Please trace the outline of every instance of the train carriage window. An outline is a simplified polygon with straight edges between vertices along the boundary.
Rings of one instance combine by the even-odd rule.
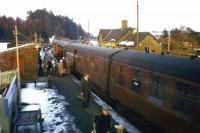
[[[94,67],[93,69],[96,73],[98,70],[97,64],[94,64]]]
[[[139,92],[140,85],[141,83],[140,78],[140,74],[141,74],[140,70],[136,69],[134,70],[136,71],[134,71],[132,80],[131,85],[131,90],[135,92]]]
[[[88,69],[90,64],[89,63],[89,56],[85,56],[83,65],[84,65],[85,68]]]
[[[151,72],[150,76],[149,95],[160,100],[163,100],[164,98],[164,94],[165,82],[165,78],[160,76],[161,75],[159,75],[152,73]]]
[[[118,82],[119,85],[123,86],[124,84],[124,67],[121,65],[119,69]]]
[[[92,70],[96,72],[98,72],[97,59],[97,57],[91,57],[90,60],[90,65]]]
[[[175,110],[180,112],[186,115],[190,116],[194,110],[200,106],[200,91],[195,87],[185,83],[180,82],[176,82],[176,87],[174,99],[174,108]]]
[[[92,62],[91,65],[91,69],[96,72],[98,71],[98,69],[97,64],[96,64]]]
[[[154,97],[160,99],[158,100],[163,100],[164,94],[164,89],[157,86],[151,85],[150,88],[150,93],[149,94]]]

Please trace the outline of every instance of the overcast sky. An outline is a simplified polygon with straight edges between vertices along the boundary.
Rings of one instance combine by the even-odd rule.
[[[59,14],[68,16],[69,18],[73,18],[74,21],[81,24],[86,31],[87,27],[88,20],[90,23],[90,33],[97,35],[100,28],[117,28],[121,27],[121,20],[126,19],[128,20],[128,25],[132,27],[136,27],[136,0],[0,0],[0,16],[5,15],[14,17],[18,16],[26,20],[27,11],[45,8],[52,11],[57,15]],[[190,27],[195,30],[200,31],[200,0],[139,0],[140,12],[139,20],[140,22],[140,31],[161,31],[165,28],[169,30],[175,27],[185,26]]]

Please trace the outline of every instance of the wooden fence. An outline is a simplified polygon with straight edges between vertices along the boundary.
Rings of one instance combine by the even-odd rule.
[[[10,84],[13,78],[17,73],[17,70],[16,69],[14,70],[7,71],[0,73],[0,86],[5,85],[6,85]]]

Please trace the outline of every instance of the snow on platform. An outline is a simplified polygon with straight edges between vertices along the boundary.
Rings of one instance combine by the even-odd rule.
[[[65,100],[65,97],[61,95],[59,95],[55,89],[45,88],[47,86],[46,83],[41,83],[37,84],[37,88],[35,88],[33,83],[29,83],[26,88],[21,89],[21,103],[32,104],[27,106],[23,109],[23,111],[28,110],[33,110],[39,106],[41,109],[42,114],[42,118],[44,119],[43,125],[44,133],[65,133],[70,132],[81,133],[81,132],[76,126],[74,122],[74,118],[70,113],[70,112],[66,110],[65,106],[69,105],[68,104]],[[24,128],[24,129],[28,130],[25,128]]]

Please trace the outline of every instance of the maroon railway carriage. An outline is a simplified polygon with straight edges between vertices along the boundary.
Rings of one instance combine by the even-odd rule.
[[[164,55],[156,53],[148,53],[141,51],[130,50],[114,48],[110,48],[95,46],[91,46],[75,43],[59,43],[59,41],[54,41],[57,45],[62,45],[65,49],[73,58],[73,67],[75,71],[81,74],[88,72],[91,76],[90,81],[98,88],[93,91],[98,94],[102,94],[106,97],[112,97],[128,108],[137,112],[146,118],[163,128],[168,132],[200,132],[200,59],[191,59],[188,57],[184,57],[172,55]]]

